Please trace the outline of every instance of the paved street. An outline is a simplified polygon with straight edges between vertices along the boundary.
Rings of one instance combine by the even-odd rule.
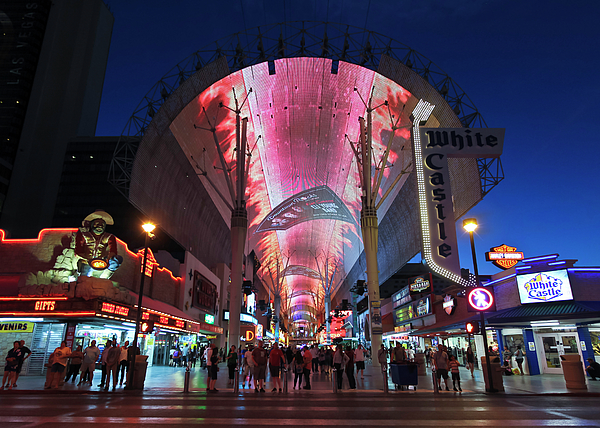
[[[442,426],[463,427],[474,426],[497,427],[578,426],[600,426],[600,413],[597,406],[597,398],[566,397],[457,395],[445,394],[438,396],[431,394],[387,394],[371,392],[333,394],[311,391],[303,391],[293,395],[273,394],[245,394],[239,397],[227,392],[208,395],[204,393],[178,394],[159,392],[147,392],[142,395],[95,393],[78,394],[66,393],[43,393],[3,395],[0,413],[0,427],[63,426],[73,424],[80,426],[102,426],[118,424],[119,427],[161,424],[175,426],[204,425],[211,426],[326,426],[330,427],[367,426],[379,427],[386,426]]]
[[[59,390],[42,390],[43,379],[39,377],[22,377],[16,390],[0,392],[0,427],[64,426],[68,424],[138,426],[143,424],[231,426],[306,426],[323,425],[331,427],[358,425],[363,426],[453,426],[457,427],[480,426],[490,427],[585,426],[600,427],[600,413],[597,408],[600,385],[591,382],[589,392],[566,395],[563,376],[505,377],[507,393],[493,395],[483,394],[483,384],[478,373],[474,380],[463,368],[463,393],[445,392],[434,394],[431,388],[430,376],[420,376],[418,390],[396,391],[390,383],[390,394],[383,394],[381,374],[368,365],[364,379],[357,379],[358,390],[344,390],[336,394],[332,392],[330,378],[325,374],[312,375],[312,391],[290,389],[287,394],[270,392],[272,386],[268,382],[267,393],[256,393],[251,389],[241,389],[237,395],[227,385],[227,373],[224,366],[219,373],[218,393],[206,393],[206,372],[198,368],[192,372],[192,393],[182,393],[184,368],[154,367],[149,370],[145,392],[129,392],[119,388],[114,392],[99,391],[97,384],[90,388],[68,384]]]

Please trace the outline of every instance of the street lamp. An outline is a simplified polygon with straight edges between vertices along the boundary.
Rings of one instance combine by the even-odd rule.
[[[493,385],[492,373],[489,352],[487,342],[487,335],[485,325],[485,320],[484,311],[480,311],[480,331],[482,336],[485,355],[487,368],[488,382],[489,387],[487,391],[490,392],[497,392]],[[463,228],[469,233],[473,260],[473,264],[476,280],[476,286],[478,287],[482,284],[480,284],[476,254],[473,233],[477,228],[478,224],[476,218],[470,218],[463,220]]]
[[[155,236],[153,232],[156,226],[150,223],[146,223],[141,226],[146,235],[145,236],[144,254],[141,272],[141,278],[138,299],[135,333],[133,341],[133,351],[129,355],[129,377],[127,385],[127,389],[135,389],[134,381],[135,377],[135,363],[136,355],[141,352],[138,347],[138,338],[140,330],[140,326],[142,317],[142,302],[143,298],[144,282],[146,274],[146,269],[149,240],[154,238]]]

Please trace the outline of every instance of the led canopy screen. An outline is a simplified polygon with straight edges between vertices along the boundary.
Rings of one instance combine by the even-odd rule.
[[[411,127],[410,113],[418,101],[411,93],[396,83],[373,71],[354,64],[340,62],[336,72],[332,72],[332,61],[326,58],[283,58],[275,61],[274,74],[266,62],[239,70],[218,81],[201,93],[181,111],[171,124],[170,129],[194,169],[207,173],[200,178],[226,223],[230,223],[231,213],[220,196],[229,194],[215,140],[221,148],[231,176],[235,178],[236,117],[234,111],[237,99],[242,119],[247,119],[247,139],[250,152],[246,197],[249,224],[247,248],[254,249],[261,262],[263,277],[268,277],[268,270],[277,271],[276,260],[283,266],[295,266],[294,271],[285,273],[285,295],[294,296],[292,304],[313,304],[311,295],[297,291],[320,289],[320,274],[333,276],[336,287],[354,265],[363,248],[359,224],[361,205],[361,191],[355,156],[349,141],[359,141],[359,117],[366,117],[365,100],[372,98],[372,106],[382,106],[374,111],[372,128],[374,156],[379,160],[391,138],[391,149],[381,182],[380,195],[384,194],[397,177],[401,176],[397,186],[378,210],[379,220],[383,219],[392,202],[410,175],[401,173],[412,165]],[[335,265],[325,269],[323,263]]]
[[[573,300],[573,296],[567,270],[557,270],[527,274],[517,275],[517,283],[521,304],[540,303]]]

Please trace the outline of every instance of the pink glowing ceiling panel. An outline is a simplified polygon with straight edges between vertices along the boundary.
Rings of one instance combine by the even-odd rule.
[[[345,277],[345,272],[353,266],[362,250],[359,225],[361,207],[359,181],[355,158],[348,140],[357,141],[359,134],[358,118],[366,115],[365,103],[372,97],[372,106],[381,106],[373,113],[373,142],[375,161],[379,160],[388,142],[392,137],[392,147],[379,194],[384,193],[401,171],[409,169],[412,158],[410,142],[410,111],[417,101],[409,92],[390,80],[357,65],[340,62],[337,74],[331,74],[331,60],[320,58],[290,58],[275,61],[275,74],[269,74],[268,63],[256,65],[232,74],[213,85],[190,103],[172,123],[170,128],[192,165],[202,177],[203,182],[227,223],[232,215],[222,198],[229,199],[229,193],[211,129],[216,129],[215,135],[225,156],[226,169],[235,178],[235,114],[223,105],[235,110],[236,98],[244,117],[248,118],[248,143],[252,153],[246,196],[249,222],[249,250],[254,248],[265,270],[277,258],[287,264],[324,272],[323,265],[326,255],[338,265],[335,283]],[[319,285],[319,280],[305,275],[292,273],[285,276],[287,290],[315,290]],[[293,304],[313,303],[308,294],[298,294]],[[379,210],[379,219],[383,218],[397,190]]]

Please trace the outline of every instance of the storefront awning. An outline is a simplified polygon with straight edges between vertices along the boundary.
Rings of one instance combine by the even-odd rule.
[[[566,319],[600,318],[600,302],[589,301],[584,302],[566,301],[564,302],[532,304],[519,306],[494,315],[489,318],[489,323],[500,323],[504,324],[512,322],[527,322],[531,321],[557,319],[561,320]]]

